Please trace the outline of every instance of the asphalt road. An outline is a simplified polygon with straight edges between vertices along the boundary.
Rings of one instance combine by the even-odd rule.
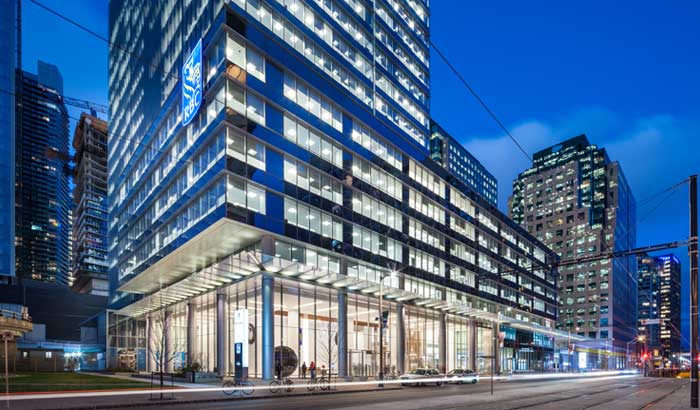
[[[439,387],[409,387],[398,390],[385,391],[324,394],[309,396],[296,396],[183,404],[169,403],[165,407],[172,410],[239,409],[264,409],[287,410],[332,409],[357,410],[379,409],[396,410],[429,410],[466,409],[505,410],[528,409],[546,410],[553,409],[582,410],[603,410],[652,409],[665,398],[680,389],[687,389],[688,380],[643,378],[626,376],[589,379],[508,382],[496,383],[494,395],[490,394],[489,380],[483,380],[475,385],[451,385]],[[142,410],[162,408],[158,406],[135,407]]]

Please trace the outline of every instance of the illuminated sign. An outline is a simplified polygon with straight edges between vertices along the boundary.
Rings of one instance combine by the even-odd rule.
[[[248,309],[239,309],[234,312],[234,346],[239,344],[242,348],[242,360],[241,367],[246,368],[248,367],[248,358],[249,336],[249,328]]]
[[[182,105],[181,109],[182,115],[182,125],[184,126],[190,123],[195,116],[202,102],[202,90],[203,86],[202,75],[202,42],[200,38],[195,47],[187,58],[182,68],[181,80],[182,86]]]

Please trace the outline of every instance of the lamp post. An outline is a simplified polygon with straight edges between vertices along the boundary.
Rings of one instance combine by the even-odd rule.
[[[643,335],[639,335],[634,339],[627,342],[626,343],[626,352],[628,363],[628,368],[629,366],[630,361],[631,363],[630,356],[629,345],[632,343],[644,342],[645,338],[645,336]]]

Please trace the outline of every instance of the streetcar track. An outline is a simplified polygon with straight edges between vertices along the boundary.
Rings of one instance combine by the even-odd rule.
[[[668,393],[662,396],[651,401],[638,409],[641,410],[645,410],[650,408],[657,403],[661,402],[661,401],[670,396],[677,391],[683,388],[685,388],[686,384],[682,384]]]
[[[592,391],[590,386],[568,389],[569,392],[584,390],[588,392],[572,396],[542,401],[535,403],[531,403],[516,407],[496,407],[500,410],[514,410],[530,408],[557,402],[563,401],[609,392],[615,390],[620,390],[633,387],[638,387],[657,383],[657,380],[648,380],[634,386],[626,384],[617,383],[607,389]],[[460,406],[456,407],[438,407],[432,408],[429,410],[460,410],[464,408]],[[494,403],[491,401],[482,401],[471,403],[472,406],[476,406],[483,405],[487,406]],[[538,394],[538,397],[557,395],[562,394],[562,391],[556,391],[554,392]],[[543,383],[537,385],[545,385],[551,383]]]
[[[517,410],[541,406],[561,402],[578,399],[582,397],[589,397],[600,394],[603,394],[611,391],[639,387],[643,387],[649,384],[657,384],[663,380],[653,380],[640,385],[633,386],[631,385],[625,385],[621,387],[615,387],[597,391],[593,391],[573,396],[566,397],[538,402],[516,407],[508,407],[507,410]],[[681,385],[673,389],[669,392],[647,403],[639,408],[639,410],[644,410],[648,409],[655,404],[670,396],[678,390],[685,386]],[[585,410],[599,406],[610,402],[610,398],[605,399],[591,404],[584,407],[577,407],[576,410]],[[638,389],[625,395],[624,398],[640,392]],[[543,395],[561,394],[559,393],[550,393]],[[619,396],[614,400],[620,400]]]

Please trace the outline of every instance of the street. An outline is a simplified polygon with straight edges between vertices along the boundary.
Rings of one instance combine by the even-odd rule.
[[[392,388],[386,390],[319,393],[311,394],[301,392],[271,397],[256,393],[248,399],[227,399],[220,391],[203,393],[180,391],[172,401],[160,401],[149,400],[148,395],[115,396],[96,394],[90,397],[64,397],[60,399],[49,399],[11,400],[10,407],[16,409],[31,409],[106,408],[127,407],[135,409],[154,409],[163,408],[183,410],[226,409],[268,409],[285,410],[328,409],[365,410],[369,408],[396,410],[481,409],[492,410],[539,409],[565,409],[569,410],[606,409],[624,410],[633,409],[688,409],[689,396],[688,379],[648,378],[637,376],[606,376],[569,379],[560,379],[495,382],[493,397],[488,379],[480,381],[477,385],[457,385]]]
[[[440,387],[413,387],[383,392],[363,392],[250,400],[230,402],[197,403],[167,406],[174,409],[267,409],[274,408],[278,410],[332,409],[363,410],[368,408],[406,410],[428,410],[469,408],[474,409],[563,409],[572,410],[595,409],[614,409],[619,410],[653,408],[655,403],[669,397],[673,393],[687,392],[687,380],[667,379],[656,379],[637,377],[617,377],[609,378],[499,383],[495,385],[494,395],[490,396],[490,384],[486,379],[475,385],[451,385]],[[143,409],[154,408],[146,405]]]

